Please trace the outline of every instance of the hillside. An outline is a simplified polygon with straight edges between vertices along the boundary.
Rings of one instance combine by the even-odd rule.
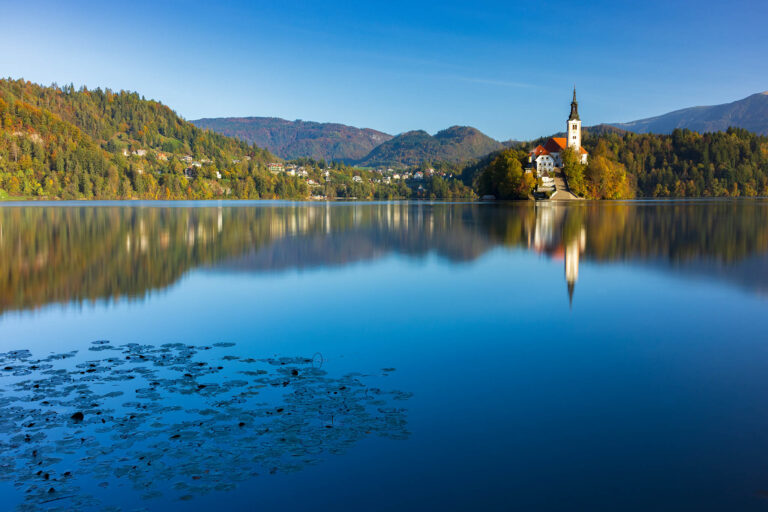
[[[241,141],[203,130],[180,118],[169,108],[156,101],[148,100],[133,92],[53,86],[47,87],[22,80],[2,79],[0,84],[0,190],[11,196],[76,199],[157,198],[208,198],[241,194],[254,195],[248,187],[255,191],[253,177],[261,170],[266,173],[266,163],[275,158],[269,152]]]
[[[290,121],[278,118],[255,117],[243,118],[208,118],[190,121],[195,125],[225,135],[238,138],[252,144],[264,147],[284,159],[294,159],[302,157],[309,157],[316,160],[337,161],[350,161],[362,159],[374,148],[380,144],[391,139],[391,135],[376,130],[365,128],[358,128],[341,124],[300,121]]]
[[[764,135],[768,135],[768,91],[752,95],[744,99],[721,105],[693,107],[679,110],[658,116],[625,123],[610,123],[614,126],[637,133],[656,133],[665,134],[670,133],[677,128],[684,128],[701,133],[723,131],[730,127],[743,128],[752,132]]]
[[[383,166],[400,167],[418,165],[424,162],[459,162],[475,159],[502,148],[502,144],[472,127],[453,126],[439,132],[433,136],[422,130],[406,132],[397,136],[373,149],[359,164],[372,167]]]

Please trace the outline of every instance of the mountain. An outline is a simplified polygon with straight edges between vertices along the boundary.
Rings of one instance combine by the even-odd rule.
[[[209,129],[221,134],[237,138],[268,149],[284,159],[295,159],[301,157],[308,157],[318,160],[323,159],[327,161],[350,161],[362,159],[375,147],[393,138],[390,134],[367,128],[358,128],[341,124],[312,122],[299,120],[293,121],[277,118],[255,117],[243,118],[209,118],[190,121],[200,128]]]
[[[692,107],[645,119],[624,123],[611,123],[616,127],[638,133],[670,133],[677,128],[685,128],[702,133],[707,132],[723,131],[730,127],[740,127],[759,134],[768,135],[768,91],[761,93],[755,94],[734,102],[720,105]]]
[[[385,166],[399,167],[417,165],[425,161],[440,162],[459,162],[478,158],[504,147],[501,143],[489,137],[473,127],[459,126],[453,126],[439,132],[433,136],[422,130],[411,131],[403,133],[376,147],[363,159],[356,163],[370,167]]]

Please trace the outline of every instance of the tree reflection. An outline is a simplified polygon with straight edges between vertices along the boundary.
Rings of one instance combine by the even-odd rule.
[[[629,261],[679,269],[692,262],[718,265],[717,277],[743,282],[740,272],[759,277],[753,285],[761,289],[768,287],[767,273],[751,271],[744,265],[765,267],[763,260],[753,261],[768,250],[768,204],[762,201],[697,201],[693,202],[617,202],[554,204],[342,203],[196,207],[74,206],[11,206],[0,209],[0,312],[33,308],[56,302],[75,302],[143,297],[149,292],[169,286],[189,270],[203,266],[242,271],[268,271],[315,266],[337,265],[375,259],[392,252],[420,257],[433,252],[452,261],[472,261],[497,246],[526,248],[564,261],[566,285],[572,298],[580,261]]]

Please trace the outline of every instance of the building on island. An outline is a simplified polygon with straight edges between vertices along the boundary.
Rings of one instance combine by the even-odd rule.
[[[529,154],[529,164],[533,167],[540,173],[544,171],[552,171],[553,169],[562,165],[561,152],[567,147],[574,148],[580,156],[581,163],[587,164],[588,153],[581,145],[581,122],[578,112],[578,103],[576,99],[576,90],[574,88],[570,114],[567,123],[566,137],[553,137],[547,140],[546,144],[536,146]]]

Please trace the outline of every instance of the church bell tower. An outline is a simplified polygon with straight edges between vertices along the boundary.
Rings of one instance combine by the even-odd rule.
[[[578,103],[576,99],[576,90],[574,85],[573,97],[570,115],[567,122],[567,147],[573,147],[578,152],[581,146],[581,123],[578,112]]]

